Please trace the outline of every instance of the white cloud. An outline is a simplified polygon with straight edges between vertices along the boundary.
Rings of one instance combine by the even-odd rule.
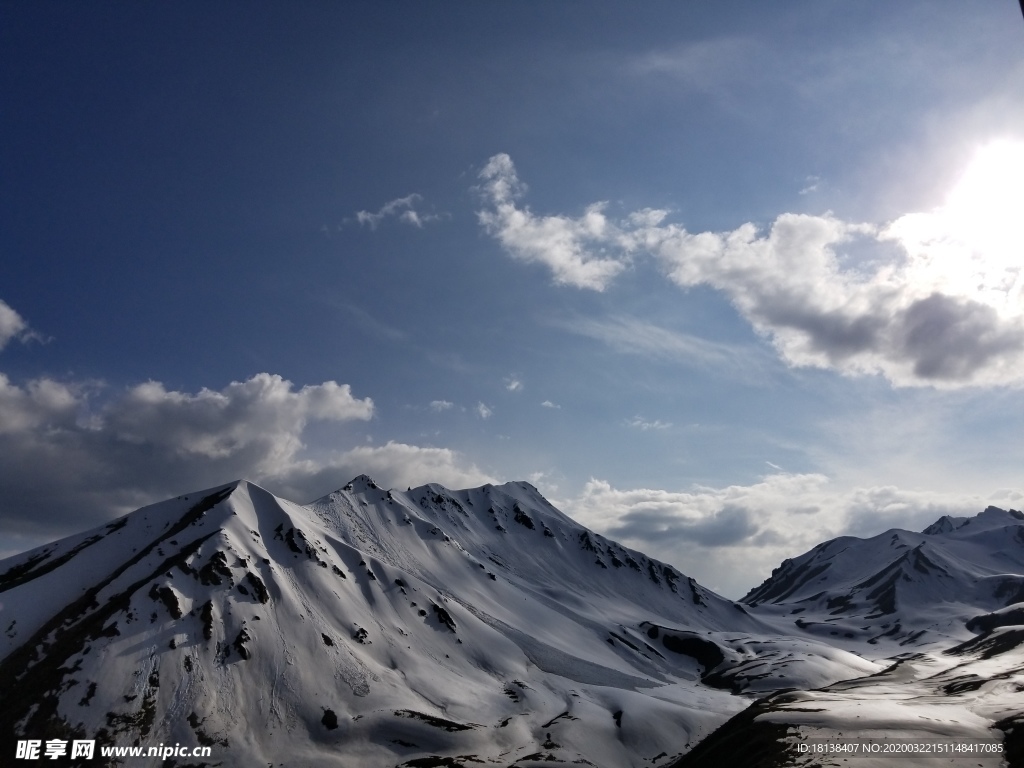
[[[467,488],[500,481],[465,460],[458,452],[445,448],[423,447],[390,441],[381,447],[358,446],[316,466],[292,492],[300,496],[305,488],[317,486],[324,490],[333,489],[338,478],[349,479],[358,474],[369,474],[381,487],[402,489],[428,483],[438,483],[450,488]]]
[[[452,402],[444,400],[435,400],[430,402],[429,407],[435,412],[442,412],[450,409],[455,406]]]
[[[831,368],[847,375],[882,374],[898,386],[1022,385],[1024,378],[1024,224],[1017,211],[1024,209],[1024,145],[1003,143],[980,153],[942,208],[927,214],[909,214],[886,226],[844,222],[830,213],[817,216],[783,213],[765,230],[748,222],[731,231],[693,233],[666,221],[664,210],[644,209],[613,223],[596,204],[580,220],[557,216],[538,217],[513,202],[524,191],[508,155],[493,156],[482,174],[493,210],[479,212],[481,222],[515,258],[547,264],[557,282],[603,291],[640,252],[653,257],[668,279],[683,289],[704,285],[720,290],[789,365]],[[718,347],[677,335],[641,333],[619,320],[620,329],[613,322],[581,324],[580,331],[613,343],[630,335],[648,347],[710,357],[722,354]]]
[[[946,494],[887,487],[833,488],[825,475],[775,473],[750,486],[698,487],[682,492],[643,488],[620,491],[604,480],[591,479],[577,498],[558,501],[561,508],[585,525],[676,566],[705,585],[736,598],[763,581],[782,560],[802,553],[820,542],[841,535],[874,536],[894,526],[918,531],[945,514],[974,515],[990,504],[1007,506],[1020,505],[1021,495],[1007,492],[988,499],[968,494]]]
[[[0,435],[18,433],[42,427],[60,428],[73,426],[78,406],[78,395],[70,386],[45,378],[31,381],[23,389],[12,383],[4,374],[0,373]]]
[[[541,403],[541,406],[546,408],[553,409],[561,409],[561,405],[556,404],[549,400],[546,400]]]
[[[373,400],[353,398],[348,384],[340,385],[333,381],[292,391],[292,384],[279,376],[261,373],[244,382],[233,382],[219,392],[205,388],[195,395],[166,390],[161,383],[151,381],[133,388],[105,409],[103,417],[106,426],[119,440],[138,445],[167,445],[180,455],[194,454],[213,459],[230,457],[255,446],[262,446],[263,460],[252,469],[261,473],[290,460],[301,446],[300,435],[310,421],[368,420],[373,414]]]
[[[600,253],[602,246],[617,241],[617,229],[603,213],[604,203],[590,205],[581,217],[574,219],[563,216],[536,216],[527,208],[518,208],[515,201],[525,192],[525,187],[519,180],[511,160],[507,153],[492,156],[480,174],[485,198],[492,208],[478,212],[479,220],[488,232],[494,235],[508,252],[519,260],[544,264],[552,270],[556,283],[602,291],[625,268],[627,261],[621,252],[611,257]]]
[[[486,419],[490,418],[493,414],[493,410],[482,402],[478,402],[475,408],[477,415],[482,419]]]
[[[279,376],[263,373],[217,390],[204,388],[195,393],[175,391],[152,381],[113,395],[104,405],[92,406],[96,387],[41,379],[19,386],[0,373],[0,497],[4,500],[0,521],[5,536],[28,547],[96,525],[147,503],[246,477],[296,502],[309,501],[339,487],[357,474],[366,473],[388,488],[438,482],[450,487],[472,487],[500,481],[450,449],[389,442],[382,446],[360,445],[330,455],[309,453],[303,441],[307,426],[320,422],[363,422],[373,417],[373,400],[353,397],[349,386],[330,381],[300,388]]]
[[[149,502],[245,476],[271,488],[292,487],[310,494],[325,490],[313,482],[327,465],[306,455],[302,436],[310,423],[364,421],[373,416],[373,401],[353,397],[349,386],[330,381],[298,389],[279,376],[262,373],[219,390],[203,389],[196,393],[173,391],[158,382],[148,382],[111,397],[106,404],[93,407],[91,388],[43,378],[18,386],[0,373],[0,495],[5,501],[0,523],[6,530],[23,533],[41,531],[53,536],[81,529]],[[350,478],[337,477],[339,484]]]
[[[375,229],[386,219],[392,217],[407,224],[420,228],[427,222],[439,220],[442,216],[435,214],[426,214],[417,211],[415,207],[423,198],[417,192],[404,197],[395,199],[386,203],[376,212],[361,210],[356,213],[356,218],[359,223],[369,225],[371,229]]]
[[[0,300],[0,351],[13,339],[25,342],[33,339],[40,340],[40,336],[30,328],[27,322],[21,317],[19,313],[2,300]]]
[[[515,392],[522,391],[524,385],[520,379],[514,376],[510,376],[505,379],[505,388],[510,392]]]
[[[627,426],[639,429],[642,431],[655,430],[662,430],[670,428],[673,424],[656,420],[652,421],[643,419],[640,415],[626,421]]]

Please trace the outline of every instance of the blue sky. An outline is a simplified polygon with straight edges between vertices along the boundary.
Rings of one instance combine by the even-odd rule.
[[[559,3],[356,3],[0,4],[0,250],[0,556],[95,525],[145,503],[245,476],[297,501],[312,500],[362,472],[397,488],[435,480],[452,488],[526,478],[576,519],[671,563],[711,587],[735,597],[762,580],[779,561],[833,535],[921,527],[944,513],[972,514],[989,503],[1020,508],[1024,369],[1023,237],[1017,213],[1024,204],[1024,25],[1017,2],[994,2]]]

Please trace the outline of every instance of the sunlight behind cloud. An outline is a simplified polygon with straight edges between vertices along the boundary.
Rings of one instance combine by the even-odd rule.
[[[896,386],[966,387],[1024,385],[1024,309],[1021,304],[1021,254],[1024,232],[1014,215],[1024,201],[1024,148],[1006,141],[984,147],[950,194],[947,206],[931,212],[907,214],[888,225],[849,222],[828,211],[820,215],[781,213],[767,226],[746,222],[729,231],[692,232],[666,219],[666,210],[646,208],[616,220],[604,213],[605,203],[590,205],[583,216],[536,215],[512,202],[526,191],[508,154],[493,156],[483,174],[491,208],[477,212],[480,221],[513,258],[547,265],[555,282],[604,292],[628,266],[644,256],[656,262],[664,277],[684,291],[703,285],[718,290],[790,366],[827,368],[852,376],[881,374]],[[850,259],[849,251],[870,253],[869,259]]]
[[[921,286],[978,300],[994,308],[1004,317],[1022,316],[1022,268],[1024,264],[1024,178],[1024,143],[1000,139],[980,147],[966,170],[947,196],[945,205],[931,212],[907,214],[894,221],[882,236],[898,241],[911,256],[907,278]]]

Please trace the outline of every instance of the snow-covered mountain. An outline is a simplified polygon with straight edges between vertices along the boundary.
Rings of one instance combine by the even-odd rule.
[[[0,700],[0,729],[9,738],[97,738],[101,743],[213,745],[213,765],[454,765],[480,760],[522,766],[555,760],[605,766],[641,765],[678,756],[747,703],[729,691],[817,685],[877,670],[879,665],[818,642],[781,639],[739,604],[723,599],[672,568],[589,531],[554,509],[530,484],[518,483],[454,492],[433,484],[404,492],[386,491],[364,476],[306,507],[288,502],[244,481],[148,506],[108,525],[0,563],[0,690],[33,692]],[[754,674],[745,667],[760,658]]]
[[[832,541],[785,565],[743,605],[720,597],[671,567],[591,532],[557,511],[527,482],[454,491],[435,485],[390,492],[363,475],[333,494],[301,507],[244,480],[146,507],[103,527],[0,562],[0,734],[5,745],[20,739],[97,739],[100,744],[211,746],[212,758],[186,765],[375,766],[550,765],[665,766],[673,763],[760,696],[784,689],[811,690],[883,673],[907,637],[938,615],[949,636],[972,637],[963,620],[974,619],[981,638],[1013,636],[1018,609],[999,596],[1019,560],[1018,517],[998,511],[935,525],[925,535],[899,532],[907,546],[894,548],[886,537]],[[860,584],[880,573],[875,585],[892,583],[901,629],[875,640],[867,630],[836,643],[833,628],[879,620],[877,586]],[[829,621],[830,598],[847,594],[845,624]],[[942,593],[958,607],[929,612],[927,601]],[[793,623],[803,614],[831,627],[827,632]],[[948,590],[902,579],[903,574],[931,577]],[[862,546],[864,552],[845,561],[841,552]],[[985,651],[967,648],[971,660]]]
[[[776,692],[757,701],[668,768],[712,768],[724,764],[779,766],[834,766],[855,764],[861,768],[889,766],[1024,766],[1024,513],[991,507],[971,518],[943,517],[920,533],[894,529],[868,539],[845,537],[822,543],[800,557],[785,561],[766,581],[743,598],[750,611],[782,632],[792,631],[823,639],[871,658],[893,662],[882,672],[809,690]],[[801,749],[814,739],[851,744],[853,739],[875,740],[876,748],[930,744],[946,739],[950,751],[966,747],[976,751],[894,755],[884,752],[851,760],[850,753],[823,754]]]
[[[989,507],[973,518],[943,517],[920,533],[894,529],[867,539],[843,537],[824,542],[799,557],[783,562],[764,583],[747,594],[742,601],[787,618],[796,629],[843,644],[847,642],[875,644],[889,639],[909,648],[970,638],[969,619],[1024,601],[1024,512]]]

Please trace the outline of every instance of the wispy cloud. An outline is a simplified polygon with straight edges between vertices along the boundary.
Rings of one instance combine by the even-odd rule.
[[[881,374],[898,386],[1024,385],[1024,226],[1017,212],[1024,199],[1024,145],[1015,145],[979,155],[944,207],[930,213],[906,215],[886,226],[842,221],[833,215],[780,214],[766,230],[748,222],[731,231],[691,233],[681,226],[665,222],[667,212],[645,208],[614,222],[603,211],[603,203],[590,206],[582,217],[538,216],[514,202],[525,191],[508,155],[495,155],[481,174],[492,208],[479,213],[481,223],[515,258],[547,265],[556,282],[602,291],[641,253],[653,259],[668,280],[683,289],[704,285],[719,290],[789,365],[829,368],[848,375]],[[721,355],[722,350],[697,340],[647,333],[640,340],[649,349],[671,349],[708,358]],[[636,328],[581,324],[581,331],[613,342]],[[843,250],[867,247],[872,259],[844,258]],[[991,187],[1004,191],[1012,204],[981,194]],[[987,186],[975,184],[972,174],[987,181]]]
[[[505,378],[505,387],[508,392],[521,392],[524,386],[522,380],[515,376],[510,376]]]
[[[658,420],[648,420],[638,415],[625,421],[626,425],[643,431],[668,429],[673,425],[669,422],[665,422]]]
[[[485,420],[490,418],[493,414],[493,410],[482,402],[478,402],[475,407],[475,411],[480,418]]]
[[[574,317],[551,320],[551,324],[561,329],[600,341],[617,352],[717,368],[748,368],[759,363],[753,350],[705,340],[694,335],[672,330],[626,315],[618,315],[605,318]]]
[[[430,402],[429,406],[432,411],[437,412],[441,412],[452,409],[455,405],[451,402],[446,400],[435,400]]]
[[[422,196],[416,192],[405,197],[395,199],[386,203],[376,212],[361,210],[356,213],[356,220],[361,224],[367,225],[372,229],[376,229],[385,219],[394,218],[401,222],[420,228],[427,222],[436,221],[442,217],[438,214],[427,214],[416,210],[417,204],[422,201]]]
[[[362,308],[350,303],[337,304],[350,313],[361,328],[369,334],[391,341],[402,341],[408,339],[408,334],[404,331],[388,324],[378,319]]]
[[[799,195],[806,195],[818,191],[821,185],[821,178],[812,175],[807,177],[805,180],[805,186],[799,190]]]
[[[634,74],[645,77],[654,76],[666,77],[694,90],[721,96],[728,86],[760,76],[756,62],[763,60],[765,52],[761,43],[753,39],[727,37],[708,40],[691,41],[669,48],[652,51],[632,58],[627,66]]]
[[[553,409],[560,409],[563,407],[549,400],[546,400],[541,403],[541,406],[546,408]]]

